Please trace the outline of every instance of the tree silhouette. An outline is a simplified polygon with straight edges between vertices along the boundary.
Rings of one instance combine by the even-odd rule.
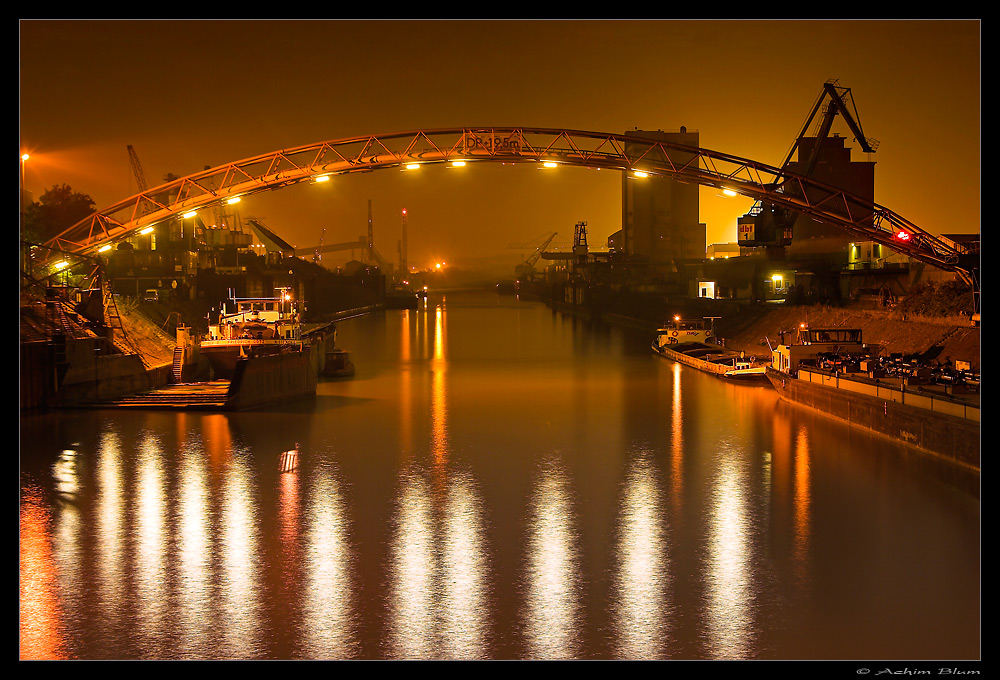
[[[95,202],[89,195],[75,192],[66,183],[54,186],[43,193],[37,202],[33,202],[25,208],[23,238],[28,241],[37,242],[47,241],[95,211]]]

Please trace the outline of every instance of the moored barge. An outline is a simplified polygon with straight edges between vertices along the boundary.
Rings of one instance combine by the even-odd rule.
[[[758,364],[755,357],[747,357],[742,353],[733,352],[716,343],[713,330],[703,321],[683,321],[676,315],[673,320],[658,330],[652,344],[652,349],[661,356],[726,379],[756,382],[765,382],[765,365]]]
[[[783,333],[781,344],[772,350],[772,361],[765,374],[781,399],[815,409],[825,415],[889,438],[921,451],[931,453],[978,470],[980,466],[980,403],[978,394],[963,393],[960,388],[921,384],[902,376],[879,376],[870,368],[874,361],[871,349],[862,343],[861,329],[810,329],[802,327],[796,332],[794,341],[785,344]],[[823,361],[823,357],[836,357],[835,361]]]

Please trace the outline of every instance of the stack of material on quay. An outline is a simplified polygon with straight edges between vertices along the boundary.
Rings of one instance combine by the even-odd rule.
[[[882,346],[882,354],[897,352],[905,354],[922,353],[933,347],[942,347],[937,358],[968,362],[977,370],[980,363],[980,330],[960,317],[948,318],[903,318],[900,313],[817,306],[781,306],[763,311],[760,315],[743,319],[724,319],[719,322],[719,335],[726,338],[726,349],[740,350],[763,357],[770,355],[767,345],[761,341],[766,337],[776,346],[779,331],[795,329],[802,322],[814,328],[861,328],[866,344]]]

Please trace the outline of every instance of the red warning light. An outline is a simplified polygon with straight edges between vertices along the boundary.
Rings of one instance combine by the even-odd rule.
[[[902,241],[908,241],[912,238],[910,234],[906,231],[900,230],[895,235],[895,239]]]
[[[407,210],[406,209],[402,209],[402,213],[403,215],[407,214]]]

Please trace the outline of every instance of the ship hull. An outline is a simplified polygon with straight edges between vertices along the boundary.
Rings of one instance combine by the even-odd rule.
[[[736,371],[732,365],[716,363],[688,355],[676,349],[672,349],[675,345],[656,346],[655,341],[651,348],[661,356],[711,374],[727,380],[761,384],[768,384],[764,372],[756,371]],[[720,348],[720,352],[725,351]]]
[[[781,399],[817,411],[826,416],[891,439],[907,446],[942,457],[978,470],[980,466],[980,424],[978,420],[978,408],[963,417],[902,403],[874,388],[875,396],[847,389],[802,380],[769,367],[766,372],[767,378]],[[858,386],[844,382],[852,387]]]

